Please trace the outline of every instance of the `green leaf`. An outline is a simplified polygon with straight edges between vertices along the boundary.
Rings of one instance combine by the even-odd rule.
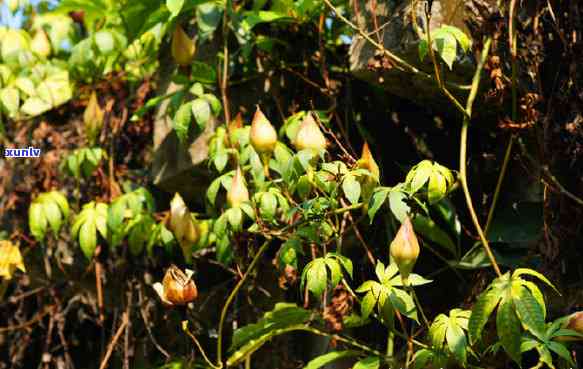
[[[182,9],[184,4],[184,0],[166,0],[166,5],[171,14],[171,18],[175,17],[179,14]]]
[[[470,46],[471,46],[471,39],[462,31],[456,27],[448,25],[443,25],[441,28],[446,30],[455,37],[455,38],[463,50],[466,52],[468,51]]]
[[[448,66],[451,71],[452,68],[457,55],[457,45],[456,38],[452,34],[446,33],[440,38],[435,38],[435,43],[438,53],[442,59]]]
[[[29,227],[32,234],[37,241],[42,241],[45,235],[47,226],[47,221],[44,214],[42,204],[33,202],[29,208]]]
[[[95,43],[102,54],[108,54],[114,51],[115,45],[114,39],[112,33],[107,30],[100,30],[94,34]]]
[[[193,115],[198,125],[200,130],[204,130],[210,118],[211,114],[211,110],[209,102],[205,98],[200,98],[195,100],[191,102],[191,107]]]
[[[543,313],[543,318],[547,319],[546,318],[546,305],[543,294],[535,283],[528,281],[522,281],[521,283],[526,287],[527,287],[533,296],[539,304],[541,306]]]
[[[405,218],[410,212],[410,208],[405,201],[408,195],[398,190],[391,190],[389,194],[389,205],[392,212],[399,222],[403,222]]]
[[[413,218],[412,222],[415,230],[425,238],[432,241],[448,250],[452,255],[456,256],[456,246],[447,233],[440,228],[432,219],[419,214]]]
[[[353,271],[353,266],[352,261],[348,258],[344,256],[337,253],[331,252],[327,253],[327,257],[331,257],[337,259],[352,279]]]
[[[191,79],[199,82],[205,84],[210,85],[215,83],[217,79],[217,74],[215,69],[207,64],[199,61],[194,60],[191,65]]]
[[[82,250],[86,258],[90,260],[93,256],[97,245],[96,228],[95,222],[93,218],[91,218],[84,222],[80,229],[79,234],[79,242]]]
[[[453,319],[449,319],[447,326],[446,335],[446,339],[448,346],[449,350],[453,353],[459,362],[465,363],[467,358],[466,352],[467,348],[467,343],[465,334],[461,327],[457,325]]]
[[[323,258],[319,258],[312,261],[310,267],[307,272],[306,276],[307,282],[307,286],[308,290],[314,293],[318,297],[322,295],[326,287],[327,281],[327,273],[326,266],[325,262]],[[305,267],[308,268],[308,266]]]
[[[445,341],[446,333],[448,326],[449,318],[444,314],[437,315],[438,316],[430,327],[429,331],[429,335],[433,346],[437,349],[441,349]]]
[[[521,322],[531,333],[537,337],[542,337],[542,333],[544,330],[544,314],[540,305],[536,299],[534,298],[529,289],[520,284],[520,282],[514,282],[512,288],[512,295],[518,316]]]
[[[11,87],[6,87],[0,90],[0,107],[6,111],[9,116],[15,116],[18,111],[20,103],[20,99],[18,89]]]
[[[373,292],[369,291],[361,301],[360,305],[361,307],[361,314],[363,319],[367,319],[370,315],[374,308],[377,302],[377,300],[374,295]]]
[[[353,175],[350,175],[345,176],[342,184],[342,188],[344,193],[346,197],[353,205],[358,203],[360,196],[361,192],[361,188],[360,184]]]
[[[472,345],[480,339],[482,330],[487,322],[489,317],[498,304],[500,297],[500,293],[497,289],[493,288],[482,293],[474,305],[471,314],[468,325],[468,331],[470,342]]]
[[[183,145],[187,142],[188,135],[191,122],[191,103],[185,103],[180,106],[176,112],[173,121],[173,127],[180,141]]]
[[[62,222],[61,213],[59,207],[55,202],[49,201],[43,201],[42,203],[44,214],[49,224],[55,235],[57,234],[60,228]],[[46,199],[49,200],[51,199]]]
[[[421,39],[418,46],[418,52],[420,61],[423,62],[423,61],[428,53],[428,44],[426,39]]]
[[[241,229],[242,228],[243,214],[241,209],[239,208],[231,208],[226,211],[226,213],[227,219],[232,228],[237,231]]]
[[[257,323],[248,325],[240,328],[235,331],[233,335],[233,340],[229,351],[233,352],[231,356],[227,359],[227,367],[232,367],[238,364],[246,357],[250,355],[274,337],[278,335],[297,330],[302,330],[305,326],[305,324],[312,314],[308,311],[300,308],[294,304],[286,303],[278,303],[272,311],[266,313]]]
[[[520,365],[521,359],[521,333],[520,322],[514,310],[514,306],[512,299],[504,298],[499,306],[496,319],[496,326],[498,337],[504,349],[513,360]]]
[[[344,351],[334,351],[324,354],[313,359],[303,368],[305,369],[318,369],[334,361],[344,358],[351,357],[359,355],[359,351],[348,350]]]
[[[433,359],[434,354],[431,350],[427,349],[421,349],[416,352],[413,359],[414,360],[414,364],[413,368],[416,369],[424,369],[428,367],[428,363]]]
[[[535,277],[542,281],[552,288],[560,295],[561,295],[557,288],[542,274],[538,272],[531,269],[525,268],[517,268],[513,273],[513,277],[518,277],[522,275],[530,275]]]
[[[569,363],[569,364],[574,365],[574,362],[570,352],[569,351],[564,345],[558,342],[552,341],[551,341],[547,343],[547,347]]]
[[[269,221],[275,217],[277,209],[277,201],[276,196],[270,193],[263,193],[260,198],[260,213],[263,218]]]
[[[412,172],[413,172],[411,181],[410,182],[411,193],[413,194],[417,192],[426,184],[430,177],[433,169],[433,165],[431,161],[427,160],[423,160],[413,168]]]
[[[369,356],[365,358],[358,361],[352,368],[353,369],[378,369],[380,366],[380,358],[377,356]]]
[[[390,192],[390,188],[386,187],[378,187],[374,192],[370,199],[368,207],[368,214],[371,224],[376,214],[385,201]]]
[[[301,308],[292,303],[277,303],[271,311],[266,312],[258,322],[241,327],[234,331],[230,351],[232,351],[244,345],[265,335],[274,330],[298,325],[307,322],[311,315],[310,311]]]
[[[332,285],[337,285],[340,280],[341,280],[342,276],[341,268],[337,260],[330,258],[325,258],[324,260],[331,273],[331,277],[330,278]]]
[[[426,279],[420,275],[413,273],[412,272],[409,276],[408,281],[410,285],[414,286],[418,286],[428,284],[433,282],[433,280],[430,280]],[[403,286],[402,281],[402,279],[400,275],[394,277],[388,282],[392,286],[399,286],[399,287]]]

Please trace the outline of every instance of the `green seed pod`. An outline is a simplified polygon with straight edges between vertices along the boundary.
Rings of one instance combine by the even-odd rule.
[[[227,201],[230,207],[237,207],[241,204],[249,200],[249,193],[247,188],[245,184],[244,178],[242,173],[240,167],[237,167],[236,173],[232,180],[231,188],[229,190],[227,194]]]
[[[294,144],[297,150],[312,149],[318,151],[324,150],[327,144],[326,140],[318,125],[314,119],[311,113],[309,112],[304,119],[300,125],[295,139]]]
[[[408,285],[408,277],[413,269],[420,252],[420,248],[409,217],[406,217],[393,241],[390,243],[390,254],[393,260],[396,264],[402,277],[403,285]]]
[[[191,64],[194,58],[195,50],[195,45],[193,41],[188,36],[180,25],[177,25],[174,31],[172,39],[171,48],[171,52],[174,59],[177,64],[181,66],[187,66]]]
[[[250,133],[250,141],[255,150],[259,153],[272,153],[277,142],[277,133],[274,127],[261,111],[258,106],[253,118]]]

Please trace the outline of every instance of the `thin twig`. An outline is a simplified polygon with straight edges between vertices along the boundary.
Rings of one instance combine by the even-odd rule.
[[[128,323],[128,316],[127,312],[124,312],[122,318],[122,324],[120,325],[111,342],[109,343],[107,351],[100,365],[99,369],[104,369],[106,368],[114,348],[121,335],[124,331],[125,328]]]
[[[213,368],[219,369],[222,368],[222,364],[218,366],[215,366],[208,357],[202,346],[196,337],[192,334],[188,328],[188,320],[187,322],[186,320],[182,322],[182,328],[185,333],[191,338],[201,353],[203,357],[207,364]]]

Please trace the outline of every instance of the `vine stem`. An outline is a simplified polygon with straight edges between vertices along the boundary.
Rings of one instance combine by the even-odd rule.
[[[479,85],[482,71],[490,50],[492,38],[488,37],[485,41],[482,51],[480,60],[473,77],[471,90],[466,103],[466,114],[463,119],[460,142],[460,180],[465,197],[467,206],[471,217],[482,244],[496,274],[501,278],[502,274],[496,260],[483,231],[474,208],[467,182],[467,150],[468,132],[473,104],[477,95]]]
[[[215,367],[221,368],[223,367],[222,358],[222,347],[223,329],[224,323],[228,309],[232,301],[240,289],[243,285],[253,269],[258,262],[262,255],[270,244],[270,240],[266,240],[257,252],[248,268],[242,277],[237,284],[233,289],[229,295],[221,312],[218,329],[217,346],[217,366]]]
[[[210,360],[206,354],[206,353],[202,347],[202,346],[195,336],[189,331],[188,326],[188,320],[187,322],[186,320],[182,322],[182,328],[185,333],[191,338],[201,353],[203,357],[203,358],[209,366],[216,369],[220,369],[222,366],[222,364],[219,366],[214,365]]]

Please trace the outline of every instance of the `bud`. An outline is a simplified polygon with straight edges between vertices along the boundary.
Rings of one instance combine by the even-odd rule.
[[[104,114],[99,105],[95,91],[93,91],[91,95],[87,106],[84,112],[83,117],[84,122],[85,126],[85,132],[87,140],[92,144],[95,140],[101,129],[103,124]]]
[[[570,315],[567,321],[563,326],[563,328],[572,330],[581,334],[583,334],[583,311],[579,311],[574,313]],[[574,341],[583,340],[583,338],[575,336],[559,336],[555,339],[558,341]]]
[[[307,115],[304,119],[300,125],[296,136],[294,144],[298,150],[311,149],[319,151],[326,149],[326,140],[324,136],[312,115],[309,111]]]
[[[275,129],[259,108],[258,106],[253,118],[250,133],[250,141],[255,150],[259,153],[271,153],[274,149],[277,142],[277,133]]]
[[[197,225],[186,205],[180,195],[177,192],[171,202],[170,217],[170,228],[173,232],[177,241],[181,245],[185,259],[189,263],[191,256],[191,246],[199,240],[200,233]]]
[[[357,162],[357,167],[368,170],[373,176],[378,183],[380,177],[380,173],[379,168],[372,155],[367,142],[365,142],[362,151],[361,158]]]
[[[249,201],[249,193],[244,181],[244,178],[242,173],[240,167],[237,167],[236,173],[232,180],[231,187],[227,194],[227,200],[228,204],[232,207],[237,207],[244,202]]]
[[[44,30],[39,29],[36,33],[31,42],[31,50],[36,54],[40,56],[45,58],[49,56],[51,52],[51,44]]]
[[[420,250],[417,238],[414,232],[412,224],[408,216],[407,216],[403,222],[396,236],[390,245],[390,254],[393,260],[396,264],[399,270],[404,286],[408,285],[408,277],[412,270],[418,257]]]
[[[192,279],[193,271],[188,269],[183,272],[177,267],[175,265],[171,265],[166,272],[162,282],[156,282],[153,287],[164,304],[170,306],[179,305],[183,305],[193,301],[197,298],[198,292],[195,283]]]
[[[187,66],[191,64],[194,57],[195,51],[195,44],[188,36],[180,25],[177,25],[174,31],[171,45],[171,49],[172,55],[176,63],[181,66]]]

